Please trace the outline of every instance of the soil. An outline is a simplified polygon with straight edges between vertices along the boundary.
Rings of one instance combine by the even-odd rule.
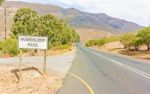
[[[63,76],[56,72],[51,70],[48,70],[46,75],[43,75],[37,68],[31,67],[27,67],[22,70],[22,75],[20,78],[19,73],[19,69],[17,69],[17,67],[13,65],[0,65],[0,94],[56,94],[60,87],[61,87],[64,76]]]
[[[150,51],[146,51],[146,47],[144,46],[140,47],[139,51],[133,51],[124,49],[124,46],[119,42],[113,42],[109,43],[101,47],[95,46],[97,47],[93,47],[99,50],[101,50],[108,51],[113,53],[125,55],[133,57],[140,59],[146,60],[150,60]]]

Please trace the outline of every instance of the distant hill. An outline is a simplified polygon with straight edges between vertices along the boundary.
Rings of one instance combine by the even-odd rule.
[[[111,17],[103,13],[93,14],[94,13],[83,12],[73,8],[65,9],[58,6],[50,5],[37,4],[21,2],[13,1],[8,1],[4,4],[11,7],[18,7],[16,8],[25,7],[29,7],[35,10],[42,15],[46,14],[51,13],[60,17],[67,18],[71,25],[75,27],[89,26],[95,28],[105,29],[124,32],[135,31],[142,27],[141,26],[135,23]]]
[[[53,5],[47,4],[47,5],[35,3],[29,3],[14,1],[8,1],[4,3],[4,5],[15,8],[28,7],[29,7],[35,10],[41,15],[47,14],[50,13],[65,19],[65,20],[69,22],[71,26],[72,26],[81,32],[85,32],[92,28],[93,32],[101,32],[101,31],[114,34],[115,33],[121,33],[135,31],[142,28],[143,27],[135,23],[111,17],[103,13],[94,14],[94,13],[83,12],[73,8],[65,9],[61,7]],[[81,28],[85,28],[81,30],[78,29]],[[92,37],[95,38],[99,38],[97,37]]]

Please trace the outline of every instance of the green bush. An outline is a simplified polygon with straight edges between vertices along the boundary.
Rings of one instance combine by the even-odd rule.
[[[112,42],[119,41],[123,44],[125,49],[131,50],[132,49],[138,51],[140,46],[144,44],[147,46],[147,50],[150,51],[150,27],[146,27],[142,29],[137,32],[129,32],[120,36],[114,37],[109,37],[98,39],[92,40],[88,40],[90,41],[86,42],[86,46],[88,47],[93,46],[102,46],[107,43]]]
[[[10,56],[14,56],[18,54],[19,52],[18,46],[18,42],[17,39],[11,38],[9,38],[5,40],[0,42],[0,51],[1,49],[2,53],[6,53],[12,55]]]
[[[137,37],[138,36],[140,38],[141,38],[143,45],[144,43],[147,47],[148,52],[150,49],[150,27],[146,27],[138,31]]]
[[[131,50],[131,48],[134,48],[134,50],[139,50],[139,48],[142,44],[143,46],[143,42],[142,38],[137,35],[139,32],[135,33],[137,32],[132,33],[134,32],[130,32],[128,33],[127,33],[121,36],[120,41],[124,46],[125,49],[127,49]]]
[[[64,45],[60,45],[53,48],[61,50],[65,49],[69,49],[70,47],[70,45],[66,44]]]
[[[132,43],[133,39],[136,35],[135,33],[130,32],[128,33],[127,33],[121,36],[120,41],[124,46],[125,50],[126,48],[129,49],[130,49],[130,47]]]
[[[2,3],[6,0],[0,0],[0,5],[1,7]]]
[[[88,47],[93,46],[102,46],[107,43],[112,42],[119,41],[119,37],[106,37],[104,38],[92,40],[87,41],[85,45]]]

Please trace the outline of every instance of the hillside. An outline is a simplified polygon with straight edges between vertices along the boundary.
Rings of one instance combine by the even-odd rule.
[[[46,14],[51,13],[62,18],[63,18],[70,23],[70,25],[77,29],[77,32],[81,31],[80,32],[80,34],[82,34],[83,31],[85,36],[89,36],[90,37],[89,35],[93,33],[92,32],[87,34],[85,34],[86,30],[88,32],[93,31],[94,37],[91,37],[92,38],[98,38],[97,34],[102,34],[99,36],[103,36],[107,35],[107,33],[111,33],[114,34],[118,33],[122,33],[126,32],[135,31],[141,28],[142,28],[142,26],[135,24],[137,23],[130,22],[123,20],[111,17],[103,13],[94,14],[94,13],[83,12],[73,8],[65,9],[58,6],[52,5],[46,5],[34,3],[29,3],[13,1],[8,1],[4,3],[4,5],[9,6],[10,9],[15,8],[25,7],[29,7],[35,10],[41,15],[42,15]],[[80,30],[79,28],[84,28],[84,30],[82,29]],[[107,32],[106,33],[106,34],[102,35],[104,34],[103,33]],[[83,36],[84,35],[80,35],[81,36]],[[103,32],[101,32],[102,30]],[[85,40],[87,40],[86,38]]]

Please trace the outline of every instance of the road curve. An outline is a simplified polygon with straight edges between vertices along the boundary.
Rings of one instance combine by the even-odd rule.
[[[65,80],[64,80],[62,88],[61,87],[58,93],[59,94],[150,94],[150,62],[145,62],[131,58],[126,57],[109,53],[107,52],[97,51],[92,49],[86,48],[80,45],[77,46],[77,51],[76,56],[70,69],[68,75],[67,75]],[[87,84],[89,88],[81,81],[75,77],[82,79]],[[71,76],[70,73],[76,76],[77,77]],[[90,92],[92,89],[93,93]]]
[[[50,56],[47,56],[47,69],[52,69],[62,73],[62,74],[66,75],[66,74],[68,71],[70,67],[75,56],[75,51],[65,54],[61,55]],[[26,57],[22,57],[22,61],[24,65],[38,67],[36,68],[41,68],[43,67],[43,63],[44,57],[42,56],[35,56],[31,57],[33,56],[30,56]],[[19,61],[19,57],[14,57],[10,58],[0,58],[0,64],[6,64],[17,65],[18,67]]]

